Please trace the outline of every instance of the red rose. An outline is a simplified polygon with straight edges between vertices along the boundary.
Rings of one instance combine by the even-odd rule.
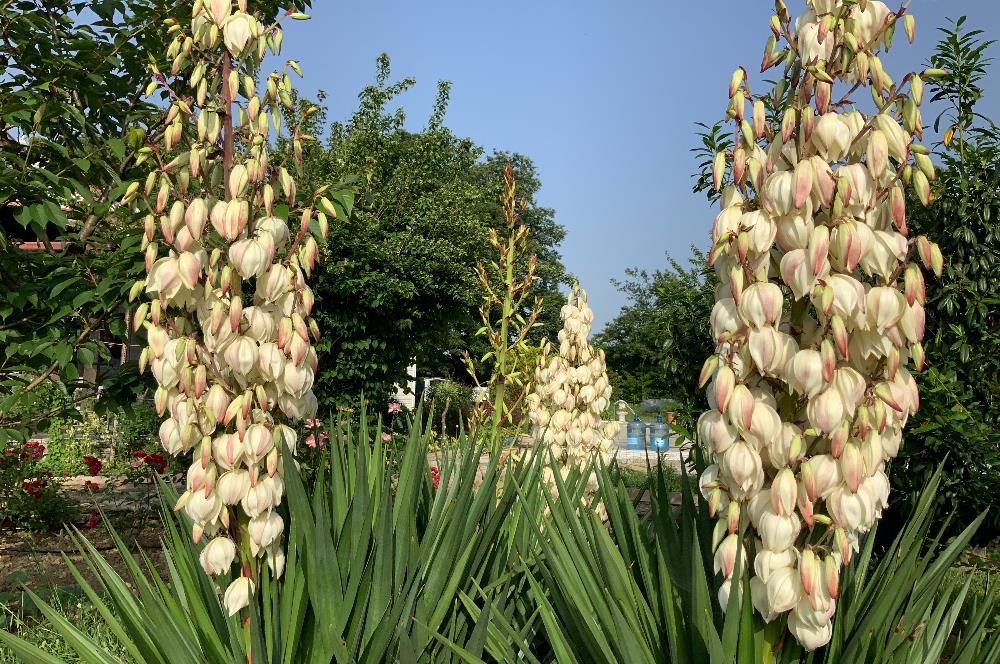
[[[103,467],[103,463],[97,458],[91,455],[84,455],[82,459],[88,470],[88,473],[92,476],[99,475]]]

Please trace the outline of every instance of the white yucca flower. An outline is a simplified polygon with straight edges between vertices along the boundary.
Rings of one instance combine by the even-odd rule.
[[[763,69],[785,62],[786,77],[768,99],[752,94],[741,68],[731,78],[729,115],[736,124],[734,148],[715,157],[713,181],[721,196],[721,210],[713,224],[710,260],[721,281],[710,323],[718,351],[706,361],[700,379],[711,407],[698,421],[699,440],[714,461],[701,477],[701,490],[711,513],[720,519],[716,537],[716,569],[725,577],[719,600],[725,608],[738,551],[752,552],[752,604],[767,622],[781,619],[804,647],[812,651],[830,640],[841,569],[858,549],[860,535],[869,530],[887,506],[889,487],[885,463],[897,454],[906,420],[919,406],[918,388],[906,365],[919,370],[923,365],[924,281],[915,257],[940,275],[942,254],[927,238],[909,238],[903,187],[909,185],[926,205],[930,200],[929,182],[934,176],[926,148],[914,141],[922,135],[920,115],[921,78],[913,73],[897,84],[886,74],[877,55],[900,22],[912,40],[913,18],[878,1],[807,0],[808,9],[793,22],[782,7],[772,22],[773,33],[790,35],[788,50],[779,52],[775,37],[767,43]],[[831,97],[837,81],[869,88],[876,104],[867,114]],[[738,540],[741,512],[753,526]],[[768,120],[765,101],[782,111]]]
[[[306,282],[319,257],[314,228],[324,237],[335,207],[321,190],[308,197],[296,193],[295,182],[277,155],[267,154],[274,143],[268,119],[291,107],[290,76],[271,73],[259,95],[254,76],[268,47],[276,55],[281,43],[278,24],[266,28],[230,0],[195,0],[190,35],[177,21],[169,19],[172,88],[157,70],[147,93],[163,88],[171,100],[158,161],[144,184],[129,185],[123,203],[141,205],[147,212],[143,242],[148,276],[132,288],[132,299],[144,291],[150,299],[137,308],[134,325],[146,327],[148,344],[139,362],[142,369],[147,363],[157,382],[157,413],[168,416],[160,427],[161,444],[169,454],[192,454],[186,488],[176,505],[192,519],[194,542],[211,537],[200,557],[206,573],[228,577],[235,562],[240,570],[225,592],[224,604],[232,615],[247,605],[258,583],[248,556],[265,558],[274,575],[283,570],[282,534],[285,525],[278,513],[284,494],[282,450],[295,450],[296,435],[288,423],[315,416],[318,402],[312,390],[318,359],[311,343],[319,334],[311,315],[314,297]],[[299,159],[302,139],[297,128],[291,136],[292,157]],[[288,207],[287,215],[275,217],[275,203]],[[220,108],[238,110],[226,119]]]
[[[603,422],[601,415],[610,403],[611,389],[607,376],[604,353],[593,348],[588,340],[594,314],[587,304],[587,294],[576,285],[560,312],[564,328],[558,333],[559,349],[554,355],[549,342],[545,342],[536,372],[532,392],[528,397],[528,412],[535,438],[555,461],[557,469],[566,477],[573,468],[583,473],[599,454],[606,463],[618,428],[618,422]],[[592,505],[597,486],[596,473],[590,472],[583,501],[598,511],[602,518],[605,513],[603,503]],[[543,470],[543,482],[553,496],[557,495],[557,484],[552,469],[546,466]]]

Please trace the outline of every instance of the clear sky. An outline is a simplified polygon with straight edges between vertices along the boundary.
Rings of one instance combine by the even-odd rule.
[[[302,92],[327,91],[332,120],[350,117],[361,88],[374,80],[375,58],[384,51],[392,57],[394,78],[413,76],[418,84],[402,98],[413,130],[421,128],[430,112],[439,79],[454,83],[446,124],[459,135],[471,137],[483,146],[520,152],[533,158],[541,174],[540,203],[556,210],[557,219],[569,232],[561,248],[567,267],[590,293],[598,331],[625,301],[610,283],[632,265],[651,270],[665,265],[665,252],[684,259],[691,244],[705,247],[713,215],[702,196],[691,194],[695,121],[715,121],[725,110],[730,72],[741,63],[750,71],[758,69],[774,3],[767,0],[576,0],[507,0],[499,3],[480,0],[364,0],[360,2],[313,0],[312,21],[292,23],[286,37],[285,56],[300,59],[305,75]],[[916,17],[917,43],[909,46],[900,29],[885,64],[895,79],[925,62],[947,17],[968,16],[967,26],[985,29],[988,36],[1000,37],[1000,0],[912,0],[911,11]],[[984,100],[983,111],[1000,118],[999,93]],[[786,0],[793,15],[802,11],[803,0]],[[991,80],[1000,82],[1000,62]]]

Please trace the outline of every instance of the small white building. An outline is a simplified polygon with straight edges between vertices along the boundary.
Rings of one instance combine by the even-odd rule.
[[[394,399],[400,403],[409,410],[414,410],[416,403],[416,378],[417,366],[415,362],[407,368],[408,380],[405,387],[397,386]]]

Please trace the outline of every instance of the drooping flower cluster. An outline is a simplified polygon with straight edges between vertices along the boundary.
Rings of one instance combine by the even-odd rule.
[[[545,342],[536,372],[532,393],[528,397],[529,416],[536,441],[541,439],[543,446],[551,455],[565,479],[573,469],[584,472],[599,453],[607,462],[609,450],[618,431],[618,421],[604,422],[601,416],[610,403],[611,389],[608,379],[603,351],[593,349],[588,340],[594,314],[588,305],[586,293],[576,285],[560,312],[564,328],[558,332],[559,352],[553,355],[549,343]],[[542,472],[543,483],[553,495],[557,495],[557,485],[552,466],[544,465]],[[589,505],[597,488],[597,475],[591,471],[584,497],[585,503]],[[593,505],[603,519],[604,505]]]
[[[698,421],[698,437],[715,461],[704,473],[700,484],[711,513],[717,517],[715,567],[724,577],[719,600],[726,606],[738,557],[750,562],[752,603],[767,622],[781,618],[802,645],[811,650],[830,640],[841,570],[887,505],[889,486],[885,463],[897,454],[905,421],[919,406],[918,388],[906,365],[923,365],[924,281],[914,253],[938,275],[943,261],[939,249],[926,238],[908,238],[904,187],[909,185],[926,206],[934,173],[926,148],[913,141],[921,136],[922,79],[913,73],[897,84],[886,74],[876,53],[890,44],[895,26],[901,22],[912,41],[913,17],[877,1],[805,0],[810,7],[793,23],[780,0],[761,69],[784,63],[786,74],[767,99],[752,94],[742,68],[733,75],[729,112],[737,127],[733,150],[718,153],[713,168],[714,187],[721,192],[721,209],[713,227],[710,259],[721,281],[710,323],[718,347],[701,372],[711,407]],[[849,97],[833,100],[837,81],[871,89],[873,112],[856,111]],[[741,530],[741,517],[752,525],[747,538]],[[777,39],[785,37],[788,50],[778,52]]]
[[[133,182],[123,201],[147,210],[143,242],[148,277],[133,288],[132,298],[144,290],[152,299],[136,308],[135,327],[145,327],[148,343],[140,359],[140,369],[148,364],[158,384],[155,400],[158,413],[168,415],[158,431],[163,448],[172,455],[192,453],[186,489],[177,504],[193,521],[193,539],[211,538],[200,554],[206,573],[227,576],[236,560],[241,572],[225,591],[225,604],[231,614],[246,606],[255,589],[257,560],[264,557],[275,575],[281,575],[284,563],[282,536],[284,524],[277,510],[284,495],[282,448],[295,451],[296,435],[288,423],[314,416],[318,403],[311,389],[318,360],[309,337],[318,338],[318,328],[310,316],[315,298],[305,281],[319,258],[315,234],[326,235],[327,215],[336,216],[336,207],[320,190],[307,199],[300,195],[284,163],[270,154],[275,137],[288,142],[295,157],[301,154],[301,125],[282,131],[282,108],[293,110],[289,70],[299,71],[291,60],[282,74],[270,73],[259,95],[255,77],[266,50],[279,53],[282,34],[277,23],[267,27],[246,12],[245,0],[195,0],[189,34],[179,22],[168,19],[172,81],[155,69],[148,93],[160,91],[170,103],[164,132],[140,151],[141,158],[154,164],[142,190]],[[288,10],[281,19],[306,17]]]

